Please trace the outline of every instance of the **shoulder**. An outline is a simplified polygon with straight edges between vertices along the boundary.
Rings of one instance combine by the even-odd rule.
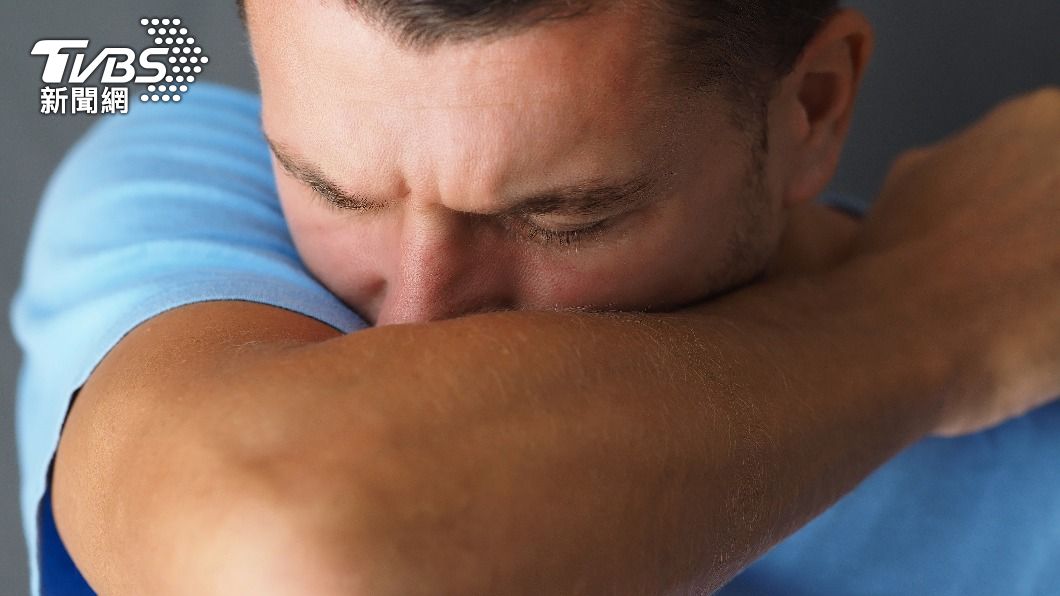
[[[121,257],[136,254],[170,261],[206,251],[214,255],[238,253],[228,249],[268,248],[274,256],[297,260],[277,200],[269,155],[260,129],[258,100],[253,95],[224,86],[200,83],[178,104],[136,104],[127,115],[102,117],[69,151],[49,181],[39,205],[26,256],[23,282],[29,292],[38,278],[47,278],[84,289],[77,271],[89,265],[101,277],[115,277],[131,270],[131,265],[119,263]]]
[[[312,313],[345,331],[360,326],[356,318],[307,273],[293,245],[278,201],[268,150],[260,128],[258,100],[253,95],[222,86],[200,83],[178,104],[137,104],[128,115],[103,118],[72,148],[50,180],[37,213],[25,259],[23,277],[12,307],[13,326],[27,351],[37,342],[75,340],[109,343],[139,321],[172,306],[211,299],[251,300]]]
[[[42,212],[57,202],[66,205],[90,203],[101,192],[128,190],[128,185],[137,185],[138,195],[149,197],[175,185],[204,184],[238,190],[242,196],[266,202],[273,191],[268,150],[260,128],[260,104],[255,95],[220,85],[199,82],[180,104],[135,104],[128,114],[103,117],[72,147],[53,175],[43,197]]]
[[[217,83],[199,82],[177,103],[134,103],[128,114],[103,116],[80,144],[92,143],[100,138],[122,140],[140,139],[145,142],[162,142],[174,140],[186,143],[225,139],[261,143],[259,122],[260,116],[260,100],[255,94]]]

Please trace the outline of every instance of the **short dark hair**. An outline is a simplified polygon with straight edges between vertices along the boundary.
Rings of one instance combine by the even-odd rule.
[[[725,92],[737,102],[758,112],[762,109],[775,81],[791,69],[805,45],[825,19],[838,8],[839,0],[634,0],[648,3],[658,8],[667,26],[666,41],[673,54],[672,64],[680,82],[696,89]],[[425,51],[442,43],[510,34],[545,21],[576,18],[608,3],[597,0],[344,0],[368,19],[389,31],[400,44]],[[245,17],[244,0],[237,0],[241,16]]]

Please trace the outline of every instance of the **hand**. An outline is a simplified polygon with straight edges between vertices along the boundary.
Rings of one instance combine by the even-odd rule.
[[[989,428],[1044,404],[1060,393],[1060,89],[1046,89],[1006,102],[970,128],[937,145],[905,153],[896,161],[856,246],[856,253],[881,257],[895,267],[893,280],[915,295],[900,294],[932,308],[922,314],[934,319],[934,336],[924,340],[938,342],[940,348],[963,353],[967,383],[948,402],[948,410],[935,435],[956,436]]]

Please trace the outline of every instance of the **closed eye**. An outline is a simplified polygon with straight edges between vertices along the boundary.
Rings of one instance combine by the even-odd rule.
[[[331,210],[349,212],[376,212],[384,209],[385,205],[361,199],[334,191],[330,186],[309,181],[301,181],[311,191],[311,195]]]
[[[554,223],[549,225],[539,221],[535,221],[535,217],[514,217],[505,222],[508,228],[512,230],[525,240],[537,243],[545,246],[564,247],[570,247],[588,242],[599,237],[609,230],[617,217],[608,218],[587,223],[558,225]]]

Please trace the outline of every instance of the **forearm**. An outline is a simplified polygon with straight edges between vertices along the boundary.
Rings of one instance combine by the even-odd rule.
[[[336,586],[354,577],[365,594],[659,593],[688,582],[713,588],[852,488],[866,474],[938,424],[949,370],[880,310],[846,307],[858,301],[831,295],[838,287],[795,281],[749,290],[688,313],[669,315],[495,314],[422,326],[380,328],[250,360],[221,384],[257,403],[280,403],[296,395],[304,413],[259,419],[269,428],[241,427],[236,451],[250,454],[274,487],[297,487],[283,497],[292,510],[311,512],[294,523],[311,543],[327,544],[325,559],[350,562],[348,571],[333,569]]]

